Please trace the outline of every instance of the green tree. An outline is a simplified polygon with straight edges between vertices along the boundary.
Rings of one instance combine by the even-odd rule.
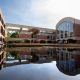
[[[19,37],[19,33],[18,32],[15,32],[11,33],[10,37],[13,38],[18,38]]]

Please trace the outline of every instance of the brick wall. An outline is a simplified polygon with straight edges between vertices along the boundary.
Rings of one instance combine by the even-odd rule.
[[[19,37],[22,38],[31,38],[31,34],[27,34],[23,33],[24,34],[20,34]]]
[[[37,35],[37,38],[40,39],[47,39],[47,36],[45,35]]]
[[[80,24],[74,24],[74,36],[79,37],[80,37]]]

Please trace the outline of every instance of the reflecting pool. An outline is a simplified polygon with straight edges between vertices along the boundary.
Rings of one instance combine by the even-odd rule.
[[[62,48],[46,47],[22,47],[18,48],[20,47],[16,47],[14,48],[4,48],[0,49],[0,53],[2,54],[3,52],[3,56],[0,56],[0,60],[2,60],[4,56],[4,60],[3,61],[0,66],[0,80],[80,80],[80,48]]]

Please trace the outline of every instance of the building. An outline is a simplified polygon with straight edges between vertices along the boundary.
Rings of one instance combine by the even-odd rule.
[[[55,42],[56,38],[55,32],[57,32],[55,30],[46,28],[35,27],[33,26],[22,25],[16,24],[6,23],[6,27],[8,32],[12,31],[16,31],[20,33],[19,34],[18,40],[21,40],[22,38],[23,42],[39,43],[45,43],[50,42],[48,43]],[[33,32],[28,30],[30,30],[31,29],[37,29],[39,32],[35,34],[33,34]],[[12,42],[12,39],[7,39],[9,42],[11,40]]]
[[[0,9],[0,69],[1,69],[3,62],[4,64],[5,55],[4,50],[3,52],[2,48],[5,43],[6,32],[4,19],[3,15]]]
[[[4,65],[4,62],[6,58],[6,51],[5,53],[4,48],[3,50],[1,46],[0,49],[0,69],[2,69]]]
[[[79,55],[80,51],[79,49],[66,49],[68,48],[64,49],[66,48],[57,50],[57,58],[56,65],[60,72],[64,73],[65,74],[70,76],[74,76],[78,74],[80,74],[80,53]]]
[[[5,38],[6,34],[5,25],[4,18],[2,13],[0,9],[0,44],[4,44],[5,42]]]
[[[54,60],[56,60],[56,56],[55,51],[56,53],[56,48],[53,48],[49,47],[51,48],[47,47],[27,47],[27,49],[26,47],[24,51],[24,48],[19,49],[21,48],[17,48],[17,49],[16,51],[13,47],[13,52],[11,47],[11,50],[9,47],[9,55],[7,55],[7,57],[6,61],[7,59],[6,64],[7,66],[14,65],[16,65],[19,64],[17,65],[22,64],[24,63],[25,65],[28,61],[28,63],[31,62],[35,62],[39,63],[50,62]],[[11,55],[12,59],[8,57],[10,57]],[[13,61],[11,63],[8,61]],[[14,56],[13,54],[14,52]],[[17,57],[16,58],[16,56],[17,56]],[[16,63],[17,64],[15,64],[15,63]]]
[[[75,19],[70,17],[66,17],[66,18],[61,19],[56,26],[56,32],[57,36],[56,37],[56,41],[59,43],[80,43],[80,20]]]

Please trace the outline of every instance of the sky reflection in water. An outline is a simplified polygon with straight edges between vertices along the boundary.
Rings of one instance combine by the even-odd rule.
[[[0,80],[80,80],[80,73],[79,73],[80,71],[79,66],[80,64],[78,60],[79,60],[79,55],[80,57],[79,52],[80,52],[78,48],[78,50],[74,50],[73,48],[73,50],[57,49],[56,50],[57,54],[56,52],[56,56],[54,53],[50,55],[49,53],[50,53],[54,52],[55,50],[56,49],[51,49],[52,51],[50,51],[47,49],[45,49],[49,51],[48,52],[48,53],[45,53],[49,56],[47,57],[52,57],[50,56],[54,57],[50,59],[53,59],[49,62],[43,63],[38,63],[39,59],[37,62],[33,63],[32,62],[29,64],[25,64],[12,66],[3,68],[0,72]]]

